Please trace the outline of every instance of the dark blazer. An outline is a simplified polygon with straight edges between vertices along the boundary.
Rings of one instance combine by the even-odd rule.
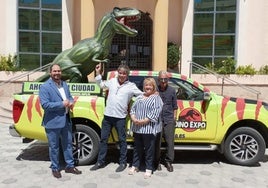
[[[63,99],[54,81],[50,78],[45,83],[41,85],[40,89],[39,94],[41,105],[44,110],[44,114],[42,124],[45,128],[51,129],[56,128],[61,128],[65,126],[66,122],[70,124],[71,126],[71,121],[68,121],[69,118],[66,118],[66,110],[63,104]],[[70,93],[69,89],[65,81],[61,81],[62,85],[64,89],[66,96],[67,99],[71,102],[73,102],[73,98]]]

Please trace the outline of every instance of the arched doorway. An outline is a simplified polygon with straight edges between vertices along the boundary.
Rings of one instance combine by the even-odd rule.
[[[131,70],[152,70],[152,20],[149,15],[149,13],[145,13],[141,12],[141,18],[139,21],[131,23],[133,27],[138,30],[138,35],[135,37],[130,37],[123,35],[116,34],[113,39],[109,56],[110,63],[105,64],[105,72],[116,69],[120,64],[124,63],[129,66]]]

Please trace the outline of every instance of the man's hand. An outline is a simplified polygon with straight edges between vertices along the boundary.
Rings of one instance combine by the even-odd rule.
[[[102,67],[100,62],[99,64],[97,64],[95,68],[96,74],[96,75],[100,75],[101,73],[101,69]]]
[[[69,107],[69,99],[68,101],[67,99],[63,101],[64,108],[65,107]]]
[[[74,103],[69,103],[69,106],[67,106],[71,109],[73,109],[74,105]]]

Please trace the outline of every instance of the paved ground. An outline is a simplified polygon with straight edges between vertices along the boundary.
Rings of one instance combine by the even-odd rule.
[[[21,142],[20,138],[10,137],[7,124],[0,124],[0,187],[9,188],[17,187],[26,188],[69,187],[94,188],[105,188],[110,187],[115,188],[123,187],[127,188],[148,187],[152,187],[156,188],[165,186],[169,188],[178,187],[188,188],[195,187],[231,188],[242,187],[253,187],[257,188],[268,187],[268,155],[266,155],[262,162],[254,167],[245,167],[228,164],[225,160],[223,156],[216,152],[176,152],[176,158],[174,166],[174,172],[170,173],[164,168],[160,171],[155,172],[150,179],[143,179],[143,171],[131,176],[127,174],[128,170],[119,173],[115,173],[117,153],[117,149],[109,151],[108,159],[110,162],[107,167],[94,172],[88,170],[92,165],[77,167],[84,173],[81,175],[74,175],[62,173],[63,177],[60,179],[55,179],[52,175],[49,167],[50,163],[48,157],[48,149],[46,143],[34,142],[26,144]]]

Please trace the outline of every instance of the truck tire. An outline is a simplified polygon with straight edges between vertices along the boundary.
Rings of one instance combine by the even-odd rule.
[[[73,125],[75,126],[75,130],[73,132],[73,155],[77,166],[78,165],[87,165],[93,162],[96,158],[98,154],[99,147],[99,143],[100,139],[98,133],[90,127],[86,125],[78,124]]]
[[[252,128],[246,127],[241,127],[236,129],[229,135],[225,141],[224,148],[224,155],[231,163],[244,166],[250,166],[254,165],[260,161],[263,157],[265,153],[266,145],[264,140],[262,136],[259,132]]]

